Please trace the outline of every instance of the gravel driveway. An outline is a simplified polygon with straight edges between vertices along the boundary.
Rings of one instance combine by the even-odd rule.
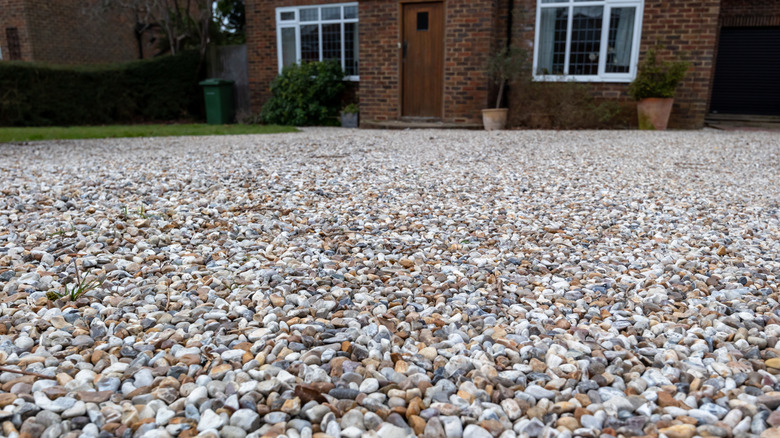
[[[780,316],[778,278],[780,274],[780,134],[764,132],[546,132],[386,131],[307,129],[303,133],[261,136],[70,141],[0,146],[0,424],[6,437],[290,437],[559,437],[662,436],[780,437]],[[77,264],[80,274],[106,280],[74,301],[51,294],[64,292]]]

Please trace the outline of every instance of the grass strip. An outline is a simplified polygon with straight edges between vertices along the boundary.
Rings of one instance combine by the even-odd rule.
[[[265,134],[298,132],[296,127],[272,125],[247,125],[243,124],[223,125],[193,124],[150,124],[146,125],[117,125],[95,126],[51,127],[0,127],[0,143],[7,142],[22,142],[65,139],[88,139],[111,138],[144,137],[189,136],[224,135]]]

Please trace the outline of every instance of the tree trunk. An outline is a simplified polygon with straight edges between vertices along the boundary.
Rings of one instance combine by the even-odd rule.
[[[207,48],[209,41],[209,33],[211,18],[213,14],[212,9],[212,2],[207,0],[204,3],[205,10],[201,11],[201,24],[202,28],[201,33],[201,59],[205,58]]]
[[[496,109],[500,108],[501,102],[503,97],[506,81],[504,80],[500,81],[500,85],[496,103]]]

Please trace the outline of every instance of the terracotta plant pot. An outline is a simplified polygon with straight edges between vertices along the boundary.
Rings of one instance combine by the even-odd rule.
[[[508,109],[504,108],[499,108],[495,109],[482,109],[483,125],[485,130],[501,130],[505,129]]]
[[[637,104],[639,130],[666,130],[674,99],[672,98],[646,98],[640,100]]]

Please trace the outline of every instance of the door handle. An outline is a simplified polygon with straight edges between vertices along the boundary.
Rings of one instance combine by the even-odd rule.
[[[408,46],[407,41],[404,41],[403,44],[403,55],[402,55],[404,59],[406,58],[407,54],[407,48]]]

